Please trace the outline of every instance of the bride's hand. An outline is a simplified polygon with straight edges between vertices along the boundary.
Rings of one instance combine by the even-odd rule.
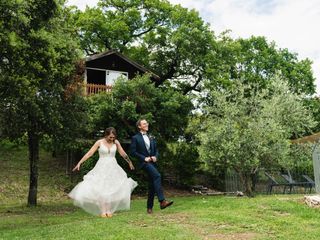
[[[77,171],[75,170],[79,171],[80,169],[80,164],[78,163],[73,169],[72,171]]]
[[[132,163],[133,162],[129,162],[129,166],[130,170],[134,170],[135,169]]]

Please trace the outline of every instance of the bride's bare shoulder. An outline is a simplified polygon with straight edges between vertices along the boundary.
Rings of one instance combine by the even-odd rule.
[[[102,141],[103,143],[103,139],[100,139],[96,141],[95,144],[96,145],[100,145],[101,143]]]

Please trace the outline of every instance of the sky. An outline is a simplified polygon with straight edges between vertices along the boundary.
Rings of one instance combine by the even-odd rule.
[[[184,7],[197,10],[204,21],[209,23],[216,35],[226,30],[231,30],[231,36],[234,38],[248,38],[251,36],[265,36],[269,42],[274,41],[278,48],[286,48],[291,52],[297,53],[299,59],[309,58],[313,63],[312,67],[314,75],[316,79],[315,83],[317,87],[317,95],[320,96],[320,33],[318,25],[320,22],[320,0],[168,0],[173,4],[179,4]],[[84,10],[87,5],[91,7],[95,6],[98,0],[68,0],[68,5],[76,5],[79,9]]]

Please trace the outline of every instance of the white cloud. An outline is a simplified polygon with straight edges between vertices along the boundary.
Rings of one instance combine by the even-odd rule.
[[[190,9],[193,8],[199,11],[200,15],[205,21],[210,23],[213,30],[218,34],[227,29],[232,30],[232,36],[246,38],[253,35],[258,36],[265,36],[270,41],[275,41],[278,47],[283,48],[288,48],[289,51],[298,53],[299,59],[310,58],[313,62],[313,69],[317,87],[317,93],[320,94],[320,33],[317,25],[320,21],[320,0],[222,0],[168,0],[174,4],[179,4]],[[80,9],[84,10],[86,5],[95,6],[98,0],[93,0],[89,1],[83,0],[69,0],[67,5],[77,5]]]
[[[199,0],[195,3],[190,0],[170,0],[174,4],[178,3],[185,7],[191,8],[195,8],[206,21],[210,23],[213,30],[218,33],[228,29],[232,30],[233,37],[242,37],[246,38],[253,35],[258,36],[265,36],[270,41],[275,41],[278,47],[283,48],[288,48],[289,51],[298,53],[299,59],[308,58],[313,61],[313,69],[317,87],[317,93],[320,94],[320,33],[317,26],[320,21],[320,0],[310,0],[306,1],[298,0]]]

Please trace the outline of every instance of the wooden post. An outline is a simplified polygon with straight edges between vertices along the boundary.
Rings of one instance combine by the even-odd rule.
[[[315,143],[312,156],[313,160],[314,177],[315,181],[315,187],[316,193],[320,194],[320,145],[319,143]]]
[[[87,83],[87,70],[85,67],[84,80],[84,89],[83,89],[85,97],[87,94],[88,96],[87,89],[87,85],[86,87]]]

